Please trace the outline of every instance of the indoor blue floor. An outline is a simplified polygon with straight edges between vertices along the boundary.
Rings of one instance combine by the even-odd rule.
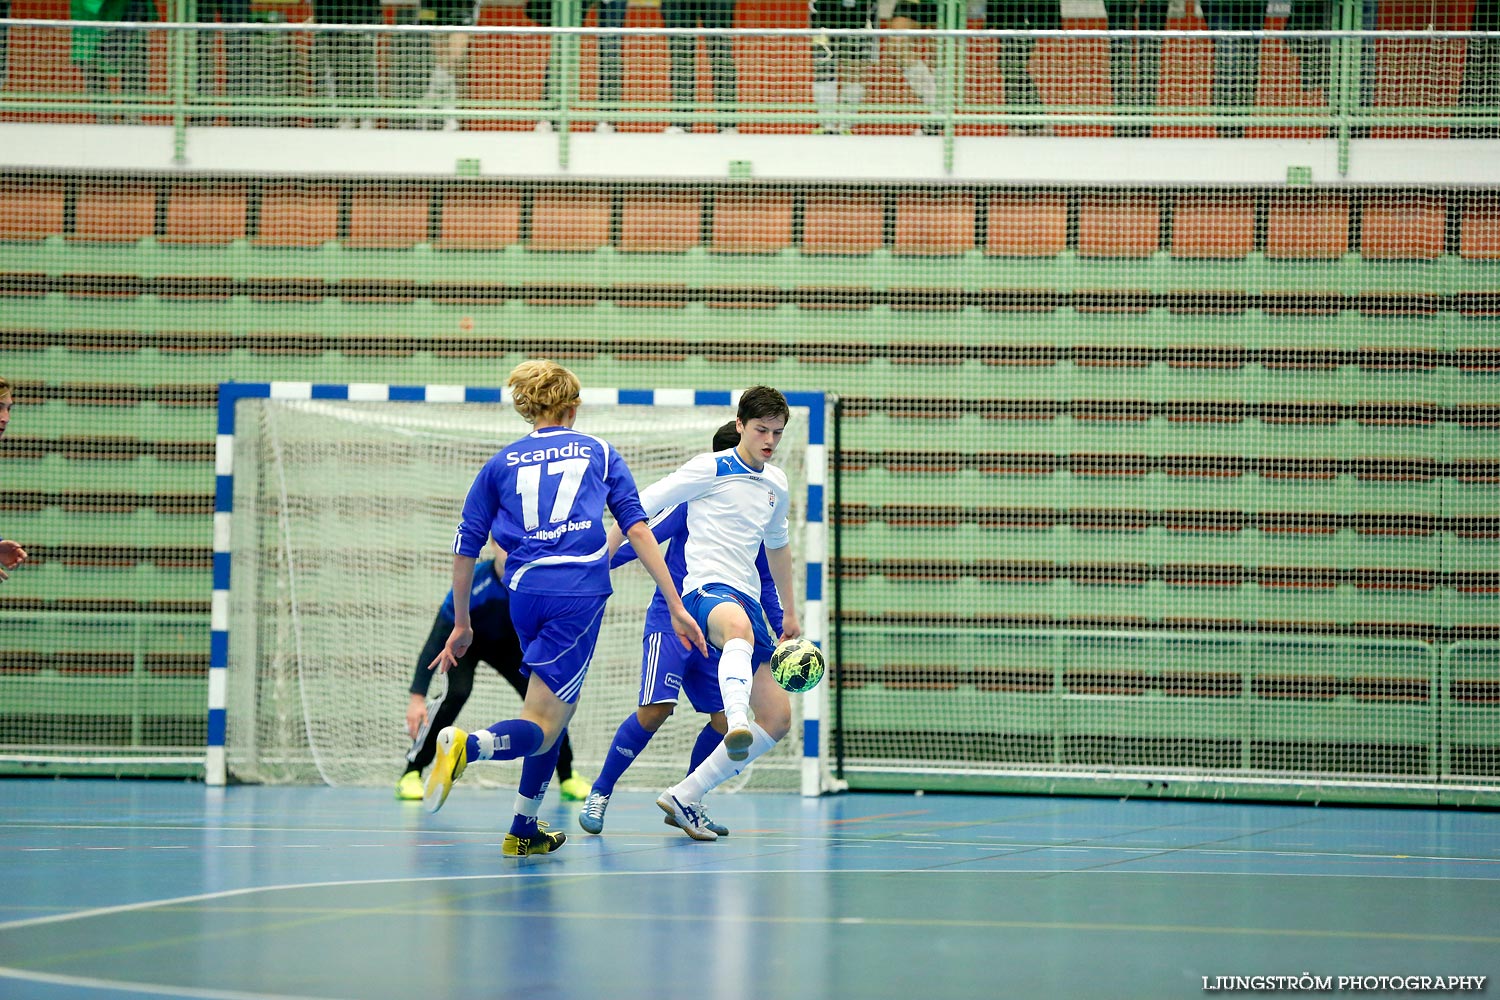
[[[702,996],[717,1000],[809,998],[1155,998],[1208,996],[1220,976],[1500,976],[1500,816],[1490,812],[1067,798],[858,793],[808,800],[789,795],[719,795],[711,805],[731,837],[698,844],[665,825],[648,792],[619,792],[601,837],[577,829],[577,805],[549,799],[542,817],[570,834],[558,855],[515,861],[499,854],[512,794],[460,787],[436,817],[379,789],[236,787],[224,790],[177,782],[0,779],[0,998],[280,997],[361,999],[451,997],[592,1000]],[[1365,996],[1409,996],[1409,989],[1356,991]]]

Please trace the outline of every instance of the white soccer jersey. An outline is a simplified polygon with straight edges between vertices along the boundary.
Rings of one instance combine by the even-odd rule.
[[[789,542],[790,490],[786,472],[768,463],[760,473],[746,466],[734,449],[697,455],[672,473],[641,492],[641,502],[649,516],[678,504],[687,503],[688,539],[684,552],[687,570],[683,583],[685,593],[709,583],[725,583],[752,597],[759,596],[762,581],[755,562],[762,542],[769,549],[784,548]]]

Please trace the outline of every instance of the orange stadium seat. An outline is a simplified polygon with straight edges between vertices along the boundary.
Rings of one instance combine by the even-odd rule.
[[[1061,192],[1045,191],[1033,193],[993,192],[988,199],[985,253],[998,256],[1035,257],[1053,256],[1066,250],[1068,211],[1066,195]]]
[[[72,240],[104,243],[133,242],[153,234],[155,227],[157,188],[155,183],[147,181],[90,181],[80,186],[77,193],[73,232],[69,235]]]
[[[591,252],[607,245],[610,238],[611,214],[611,191],[604,189],[571,190],[542,188],[536,191],[533,200],[529,246],[534,250]]]
[[[1500,201],[1492,193],[1471,197],[1464,206],[1461,217],[1459,250],[1461,258],[1477,260],[1500,260]]]
[[[881,192],[849,192],[812,190],[807,193],[805,202],[802,247],[804,254],[866,255],[880,248],[883,243],[884,217],[884,198]]]
[[[658,253],[679,253],[699,245],[702,229],[702,195],[695,189],[625,187],[621,197],[620,231],[618,248],[623,252]]]
[[[794,198],[791,192],[775,189],[724,191],[714,199],[710,250],[721,253],[774,253],[789,248],[793,241]]]
[[[1160,203],[1157,195],[1148,193],[1084,195],[1079,202],[1078,237],[1079,256],[1106,258],[1139,258],[1152,256],[1160,246]]]
[[[1441,256],[1444,250],[1447,204],[1446,197],[1417,193],[1379,194],[1370,196],[1363,206],[1360,248],[1362,257],[1367,260],[1432,260]]]
[[[159,242],[170,245],[223,245],[245,237],[247,226],[247,189],[245,184],[237,182],[207,181],[175,183],[168,187],[164,229]]]
[[[1171,251],[1172,257],[1190,259],[1242,259],[1254,249],[1255,208],[1253,196],[1248,194],[1201,193],[1177,195],[1174,206]]]
[[[895,220],[892,249],[895,254],[916,256],[937,255],[960,255],[975,249],[976,201],[973,192],[898,192],[895,201]]]
[[[1347,195],[1335,193],[1279,192],[1268,198],[1266,218],[1266,257],[1270,259],[1299,260],[1333,260],[1342,257],[1349,249],[1350,203]]]
[[[348,230],[344,246],[355,249],[408,249],[428,239],[431,191],[424,185],[374,183],[357,186],[351,193]]]
[[[339,188],[334,184],[279,181],[267,185],[261,195],[258,231],[253,241],[257,246],[285,248],[314,248],[338,238]]]
[[[0,241],[40,241],[50,236],[62,234],[64,228],[66,189],[62,180],[7,180],[0,183]]]
[[[438,249],[481,250],[503,249],[520,242],[522,211],[521,190],[512,186],[466,185],[448,190],[441,202],[438,239],[435,244]]]

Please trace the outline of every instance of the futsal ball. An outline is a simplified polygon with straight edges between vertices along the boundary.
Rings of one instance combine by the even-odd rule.
[[[783,689],[794,693],[807,691],[819,684],[825,672],[826,663],[823,653],[815,644],[805,638],[793,638],[780,643],[773,653],[770,662],[773,678]]]

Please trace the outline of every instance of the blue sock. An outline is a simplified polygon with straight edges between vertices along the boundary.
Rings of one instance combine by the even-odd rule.
[[[692,751],[687,773],[691,774],[717,747],[723,741],[723,737],[709,721],[703,728],[698,736]]]
[[[594,790],[605,795],[611,794],[618,779],[643,750],[653,735],[642,727],[636,715],[632,713],[619,726],[610,750],[603,761],[600,772],[593,785]]]
[[[536,834],[536,819],[559,756],[562,740],[561,734],[549,751],[524,758],[515,803],[515,813],[510,832],[519,837],[528,838]]]
[[[518,719],[500,722],[471,734],[466,739],[467,760],[509,760],[521,757],[529,757],[543,742],[543,730],[533,722]]]

